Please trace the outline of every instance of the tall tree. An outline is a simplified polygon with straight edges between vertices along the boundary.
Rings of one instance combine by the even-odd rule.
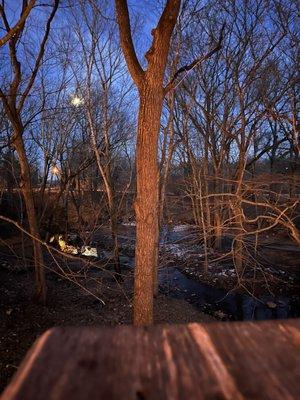
[[[134,297],[134,325],[150,325],[153,321],[153,299],[154,277],[156,271],[159,233],[158,224],[159,175],[158,162],[158,139],[163,102],[166,91],[163,83],[172,32],[176,23],[180,8],[181,0],[168,0],[157,25],[152,31],[153,40],[150,48],[145,55],[148,65],[147,69],[143,70],[138,60],[132,38],[127,0],[116,0],[116,10],[122,48],[129,71],[138,89],[140,102],[138,121],[136,158],[137,178],[137,197],[135,201],[135,209],[137,225],[136,242],[136,259]]]
[[[134,300],[134,325],[150,325],[153,321],[153,295],[156,285],[158,253],[159,223],[159,179],[158,156],[158,138],[164,97],[180,83],[176,83],[177,79],[183,72],[187,73],[203,61],[209,58],[221,48],[224,28],[223,24],[219,39],[215,46],[206,54],[197,58],[193,62],[178,69],[170,81],[164,86],[164,79],[171,38],[180,10],[181,0],[168,0],[159,19],[157,26],[151,32],[153,38],[151,46],[145,55],[148,65],[147,69],[143,70],[138,60],[132,39],[129,12],[126,0],[115,0],[121,45],[129,71],[138,89],[140,102],[138,121],[136,157],[137,183],[137,196],[135,202],[135,209],[137,226],[136,241],[136,258]]]
[[[23,111],[25,103],[31,91],[35,81],[44,56],[46,43],[49,37],[51,25],[59,5],[59,0],[54,0],[52,3],[51,11],[46,22],[45,28],[35,60],[29,76],[27,76],[22,67],[21,57],[19,53],[20,49],[18,45],[24,31],[26,20],[29,14],[29,5],[33,6],[33,2],[28,3],[26,0],[23,0],[21,10],[20,20],[21,24],[12,36],[9,36],[8,40],[9,54],[11,66],[11,80],[5,93],[5,89],[0,89],[0,97],[3,103],[6,114],[12,128],[12,136],[10,140],[10,144],[17,152],[20,164],[21,174],[20,188],[24,199],[30,232],[33,238],[33,245],[36,281],[36,296],[39,301],[45,301],[46,293],[46,289],[43,266],[43,257],[41,245],[39,239],[39,232],[33,194],[30,167],[24,139],[25,124],[23,118]],[[0,14],[8,36],[13,28],[10,25],[6,10],[3,3],[0,9]]]

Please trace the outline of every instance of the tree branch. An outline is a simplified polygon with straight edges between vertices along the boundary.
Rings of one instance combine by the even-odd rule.
[[[156,28],[152,30],[151,35],[152,33],[153,38],[151,46],[145,55],[149,65],[160,70],[164,69],[165,64],[169,48],[170,39],[180,10],[181,0],[167,0],[165,7],[159,20]]]
[[[54,3],[52,11],[48,19],[43,39],[41,43],[38,55],[30,78],[26,88],[23,93],[20,99],[17,109],[19,111],[21,111],[23,107],[25,100],[29,93],[33,85],[40,66],[41,61],[44,55],[46,43],[48,39],[50,31],[52,20],[53,20],[55,15],[58,8],[59,2],[61,0],[54,0]]]
[[[224,23],[221,29],[218,41],[215,47],[206,54],[194,60],[191,64],[183,66],[184,67],[179,68],[165,88],[165,94],[166,94],[175,87],[175,82],[178,76],[183,72],[187,72],[192,69],[197,65],[208,59],[222,48],[222,44],[224,36],[225,23]]]
[[[274,148],[274,143],[270,145],[269,145],[261,150],[258,154],[249,161],[247,163],[245,168],[247,169],[248,168],[257,161],[266,153]],[[277,147],[285,141],[287,140],[286,137],[284,137],[276,143],[277,145]]]
[[[26,20],[28,16],[35,4],[36,0],[30,0],[29,2],[23,11],[21,15],[19,20],[14,27],[10,28],[9,29],[7,33],[4,37],[0,38],[0,47],[4,45],[6,43],[15,35],[21,30],[22,30]],[[4,12],[2,5],[0,5],[0,13],[3,14]]]
[[[120,40],[126,63],[128,67],[130,73],[135,83],[139,86],[144,76],[144,72],[139,62],[137,57],[132,39],[130,20],[128,9],[127,0],[115,0],[117,20],[119,26],[120,36]]]

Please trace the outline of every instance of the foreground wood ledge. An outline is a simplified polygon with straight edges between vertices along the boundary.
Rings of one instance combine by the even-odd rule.
[[[80,328],[53,328],[42,335],[30,350],[13,379],[2,395],[2,400],[31,400],[106,399],[154,400],[168,399],[172,400],[197,399],[281,399],[300,399],[300,320],[256,322],[222,323],[157,326],[149,328],[136,328],[129,326],[113,328],[92,327]]]

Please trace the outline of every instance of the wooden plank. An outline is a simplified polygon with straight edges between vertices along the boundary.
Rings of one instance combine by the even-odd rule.
[[[129,326],[114,328],[55,328],[48,331],[38,340],[24,360],[13,380],[3,394],[2,400],[13,400],[120,399],[141,400],[228,399],[281,399],[300,399],[300,320],[281,321],[198,324],[163,326],[156,326],[149,328],[136,328]]]
[[[219,325],[218,330],[212,331],[208,325],[207,330],[213,343],[217,344],[218,352],[222,355],[222,359],[227,367],[230,374],[235,377],[236,381],[241,382],[240,388],[243,394],[247,398],[272,399],[285,399],[294,398],[300,399],[299,385],[300,375],[300,338],[299,323],[286,322],[276,323],[277,322],[269,323],[264,323],[238,324],[233,324],[231,328],[227,324]],[[243,353],[245,358],[240,358]]]

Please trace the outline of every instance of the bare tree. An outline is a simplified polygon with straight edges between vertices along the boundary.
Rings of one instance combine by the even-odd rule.
[[[154,276],[157,264],[158,230],[158,205],[159,193],[158,189],[159,173],[157,161],[158,147],[158,138],[163,100],[166,92],[163,83],[171,36],[179,13],[180,5],[180,0],[172,1],[168,0],[156,28],[152,30],[153,42],[145,56],[148,62],[148,67],[146,71],[143,70],[137,58],[132,40],[129,14],[126,0],[116,0],[116,8],[119,27],[121,44],[128,68],[133,79],[139,90],[140,104],[138,124],[136,159],[137,177],[137,197],[135,203],[135,208],[137,225],[136,252],[134,314],[134,325],[148,325],[153,323],[153,298]]]
[[[120,113],[120,107],[123,101],[123,97],[120,89],[118,102],[114,106],[114,86],[122,86],[121,77],[124,70],[124,65],[121,61],[121,51],[115,40],[115,26],[102,19],[100,12],[93,1],[80,2],[80,14],[74,10],[75,36],[82,54],[85,70],[84,78],[82,75],[82,67],[79,72],[72,66],[76,79],[76,83],[82,97],[82,106],[85,112],[90,134],[90,140],[99,172],[104,184],[107,201],[107,207],[110,220],[110,227],[113,244],[113,256],[116,272],[121,273],[119,255],[118,232],[117,220],[118,216],[118,208],[113,178],[113,153],[116,140],[113,136],[113,126]]]
[[[22,116],[22,112],[27,99],[35,82],[44,54],[47,41],[50,33],[51,25],[58,8],[59,0],[54,0],[51,11],[46,23],[44,33],[30,75],[26,76],[22,67],[18,53],[19,49],[18,45],[25,27],[25,22],[28,16],[28,5],[26,1],[23,2],[20,19],[22,23],[13,35],[8,39],[9,53],[12,70],[12,78],[9,84],[6,93],[4,88],[0,90],[0,97],[3,103],[6,114],[12,127],[13,134],[10,140],[10,145],[15,148],[19,159],[21,171],[21,180],[20,187],[24,198],[31,235],[38,240],[33,240],[34,257],[36,281],[36,296],[38,300],[45,301],[46,295],[46,288],[43,267],[43,256],[40,242],[39,241],[39,233],[32,189],[30,168],[24,140],[24,122]],[[7,34],[12,30],[6,12],[5,7],[1,6],[0,12]]]
[[[171,90],[178,86],[177,79],[182,73],[186,73],[210,57],[221,48],[224,26],[222,29],[218,42],[207,54],[196,58],[193,62],[178,69],[168,83],[164,86],[164,79],[171,38],[179,13],[181,4],[180,0],[167,1],[156,27],[151,33],[153,37],[151,46],[145,55],[148,65],[147,69],[143,70],[138,60],[132,39],[129,14],[126,0],[116,0],[116,10],[122,48],[129,71],[139,91],[140,104],[138,122],[136,157],[137,181],[137,197],[135,203],[135,209],[137,225],[136,253],[134,315],[134,323],[138,325],[150,325],[153,320],[153,295],[156,285],[159,228],[158,224],[159,210],[159,172],[157,159],[158,151],[158,136],[160,128],[160,122],[164,97]]]

